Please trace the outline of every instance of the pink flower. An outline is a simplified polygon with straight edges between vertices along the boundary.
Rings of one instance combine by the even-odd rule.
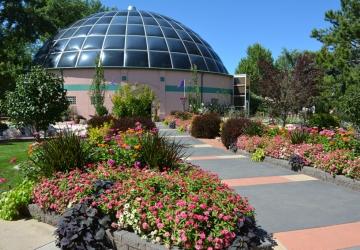
[[[162,223],[158,223],[157,226],[160,230],[161,229],[164,227],[164,224]]]
[[[180,214],[180,216],[182,219],[186,219],[187,217],[186,211],[185,213],[183,210]]]
[[[182,207],[186,205],[186,201],[180,200],[175,204],[178,206]]]
[[[7,182],[7,179],[4,178],[0,178],[0,184],[3,183]]]
[[[107,164],[111,167],[115,165],[115,160],[111,159],[110,158],[107,162]]]
[[[149,226],[145,221],[143,224],[142,222],[142,227],[145,231],[146,230],[150,227]]]
[[[204,232],[201,232],[199,236],[201,237],[199,238],[203,240],[207,237],[206,236]]]
[[[166,237],[170,237],[170,233],[169,232],[165,232],[164,235]]]
[[[206,209],[207,207],[207,205],[205,204],[200,204],[200,208],[202,209]]]

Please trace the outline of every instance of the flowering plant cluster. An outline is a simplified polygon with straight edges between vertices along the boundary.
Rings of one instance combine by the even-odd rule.
[[[229,246],[238,234],[244,233],[248,228],[244,229],[244,221],[248,218],[253,218],[254,210],[249,204],[247,200],[235,193],[220,181],[218,177],[194,166],[184,165],[179,170],[162,172],[145,169],[121,167],[103,163],[88,167],[87,171],[74,170],[68,173],[58,173],[53,179],[43,179],[36,187],[33,194],[34,200],[41,208],[63,213],[67,207],[88,200],[92,206],[100,209],[114,219],[112,227],[133,231],[145,239],[163,243],[168,247],[175,245],[187,249],[223,249]],[[96,192],[94,184],[99,180],[110,180],[113,184],[99,195],[92,195]]]
[[[113,133],[109,133],[100,140],[96,141],[93,147],[94,162],[105,161],[111,160],[114,164],[118,164],[131,167],[135,165],[140,167],[140,164],[137,159],[139,158],[140,151],[142,147],[141,144],[141,138],[148,133],[153,134],[157,134],[157,128],[149,130],[151,131],[144,130],[140,123],[136,123],[136,128],[131,128],[124,132]]]
[[[176,128],[181,128],[180,131],[181,132],[189,132],[191,127],[192,120],[192,116],[187,117],[183,117],[185,118],[184,120],[182,117],[178,117],[174,115],[169,115],[167,116],[166,116],[163,123],[166,125],[168,125],[172,122],[174,122],[176,126]]]
[[[246,135],[240,136],[237,141],[237,148],[250,152],[255,152],[258,147],[264,149],[266,155],[275,158],[289,160],[292,156],[297,155],[303,164],[309,166],[313,166],[321,169],[334,175],[342,174],[356,179],[360,179],[360,157],[355,148],[350,149],[350,144],[345,144],[344,142],[356,141],[356,138],[351,136],[348,132],[342,132],[330,130],[324,130],[324,132],[316,133],[313,130],[310,135],[312,136],[312,141],[296,144],[292,144],[290,139],[287,134],[271,136],[265,136],[261,137],[255,136],[251,137]],[[335,146],[330,148],[329,145]],[[339,137],[343,138],[340,141]],[[351,138],[349,140],[345,138]],[[334,144],[331,143],[333,140]]]

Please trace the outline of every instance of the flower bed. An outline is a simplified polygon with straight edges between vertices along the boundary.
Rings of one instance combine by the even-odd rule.
[[[359,147],[360,143],[352,131],[346,131],[342,129],[334,130],[324,130],[319,133],[314,129],[303,128],[299,131],[270,128],[267,134],[261,137],[244,135],[238,138],[237,143],[238,148],[252,153],[258,148],[262,148],[266,155],[278,159],[283,159],[297,162],[297,164],[316,167],[323,170],[333,175],[342,175],[359,180],[360,178],[360,162]]]
[[[254,210],[246,199],[237,194],[226,185],[222,183],[218,177],[197,167],[181,161],[183,147],[160,136],[156,130],[144,130],[139,123],[136,127],[125,132],[120,132],[113,135],[101,128],[85,141],[90,146],[93,163],[65,172],[54,173],[52,177],[41,178],[35,186],[32,201],[46,213],[55,213],[62,216],[56,233],[58,239],[57,245],[63,247],[85,246],[95,248],[106,245],[103,232],[108,229],[129,231],[150,242],[163,244],[167,247],[176,246],[187,249],[225,249],[235,241],[242,246],[256,246],[261,243],[254,217]]]
[[[176,111],[178,112],[171,112],[173,113],[165,117],[163,123],[166,125],[168,125],[174,122],[177,129],[181,132],[189,132],[191,128],[192,118],[193,120],[193,114],[186,112],[182,112]]]
[[[253,220],[254,210],[246,199],[236,194],[219,180],[218,177],[192,166],[183,165],[184,169],[167,172],[160,172],[147,169],[133,169],[112,166],[103,163],[89,167],[87,171],[74,170],[68,173],[59,173],[53,178],[44,180],[37,185],[34,191],[34,202],[44,210],[53,211],[61,214],[69,207],[87,200],[91,201],[91,206],[97,207],[114,219],[112,226],[118,229],[133,231],[144,239],[148,239],[156,242],[161,242],[168,246],[176,245],[188,249],[192,248],[201,249],[211,247],[215,249],[222,249],[228,247],[236,237],[236,232],[244,233],[248,231],[249,225],[244,226],[245,220]],[[101,191],[99,196],[94,196],[99,180],[108,181],[110,186]]]

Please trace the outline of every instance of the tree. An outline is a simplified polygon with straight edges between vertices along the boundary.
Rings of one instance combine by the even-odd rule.
[[[190,112],[197,113],[198,113],[200,108],[201,108],[201,87],[199,86],[198,75],[197,65],[192,65],[191,69],[192,77],[190,84],[190,92],[188,95],[188,99]]]
[[[265,97],[265,102],[269,109],[271,115],[278,117],[282,120],[283,127],[285,125],[289,112],[298,112],[303,107],[308,107],[314,104],[314,98],[318,92],[318,84],[321,74],[321,70],[316,66],[314,54],[304,53],[297,57],[297,59],[293,67],[282,67],[278,68],[273,64],[267,61],[259,61],[259,67],[262,73],[262,79],[259,81],[262,87],[261,90],[261,95]]]
[[[6,96],[6,101],[7,113],[12,121],[19,126],[23,126],[30,125],[34,132],[47,129],[49,124],[59,121],[63,112],[67,110],[69,104],[66,98],[66,91],[64,88],[64,84],[63,79],[54,74],[48,72],[44,69],[40,67],[32,67],[30,72],[19,76],[16,81],[16,89],[12,92],[8,92]]]
[[[353,122],[359,126],[360,124],[358,119],[352,115],[353,113],[348,111],[355,109],[360,110],[360,104],[356,98],[358,98],[357,94],[352,91],[360,89],[360,0],[341,0],[341,9],[336,11],[330,10],[325,13],[325,20],[331,23],[331,27],[324,29],[316,29],[312,31],[312,36],[324,44],[318,55],[317,60],[321,65],[325,72],[322,89],[322,97],[329,107],[336,110],[346,119]]]
[[[270,63],[274,62],[270,51],[258,43],[252,45],[247,48],[247,56],[241,59],[235,71],[236,74],[244,73],[249,77],[251,86],[251,92],[257,95],[261,94],[260,89],[261,88],[259,82],[262,78],[262,73],[259,67],[259,62],[264,61]]]
[[[16,0],[0,0],[0,99],[4,99],[6,90],[13,90],[15,86],[16,77],[21,74],[29,70],[31,63],[31,58],[37,48],[41,46],[45,40],[54,35],[60,29],[90,14],[106,9],[99,0],[24,0],[20,1]]]
[[[298,58],[301,54],[302,53],[296,50],[291,50],[291,51],[285,48],[284,48],[279,56],[276,60],[275,62],[275,66],[279,69],[284,70],[292,70],[295,66],[296,62]]]
[[[105,91],[106,87],[105,85],[104,70],[101,63],[99,56],[96,59],[96,65],[94,78],[93,78],[90,90],[90,96],[93,106],[95,107],[96,115],[101,116],[106,115],[108,112],[105,106],[104,105]]]

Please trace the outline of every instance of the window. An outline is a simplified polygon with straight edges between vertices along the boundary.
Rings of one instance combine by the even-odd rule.
[[[161,68],[171,68],[171,62],[170,58],[169,53],[165,52],[154,52],[150,51],[150,67]]]
[[[124,49],[125,37],[123,36],[107,36],[105,40],[103,48],[106,49]]]
[[[82,45],[85,38],[83,37],[76,37],[78,38],[74,38],[70,40],[66,47],[65,51],[67,51],[80,50]]]
[[[186,52],[185,48],[183,44],[180,40],[176,39],[167,39],[168,44],[170,52],[177,52],[186,53]]]
[[[121,78],[122,81],[127,81],[127,76],[124,76],[124,74]]]
[[[72,105],[76,104],[76,96],[66,96],[66,98],[70,105]]]
[[[160,82],[165,82],[165,77],[160,77]]]
[[[127,34],[130,35],[144,35],[145,33],[144,34],[144,29],[142,25],[128,25],[127,28]]]
[[[103,53],[103,62],[102,60],[103,66],[123,66],[124,58],[124,53],[123,51],[119,51],[105,50]]]
[[[156,26],[145,26],[147,36],[158,36],[163,37],[163,34],[160,28]]]
[[[104,36],[95,36],[93,37],[88,37],[85,41],[82,49],[84,50],[93,49],[101,49],[103,44]]]
[[[127,51],[125,55],[125,66],[136,67],[148,67],[148,56],[147,52],[139,51]]]
[[[149,50],[155,50],[164,51],[168,51],[168,49],[164,38],[156,37],[148,37],[148,44]]]
[[[77,65],[80,67],[94,67],[96,64],[96,59],[97,57],[100,53],[100,51],[82,51],[80,55],[80,57]]]
[[[127,36],[127,40],[126,45],[127,49],[145,50],[147,49],[146,41],[145,37],[135,36]]]
[[[186,69],[190,69],[191,67],[191,63],[190,65],[189,59],[187,54],[175,53],[171,53],[171,55],[173,63],[174,68]]]

